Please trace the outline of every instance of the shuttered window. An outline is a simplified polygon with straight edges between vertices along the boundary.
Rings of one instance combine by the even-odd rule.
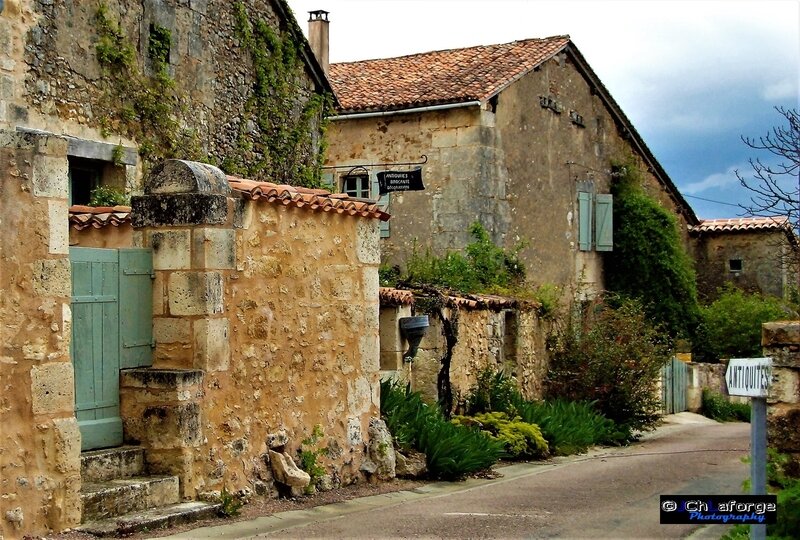
[[[377,198],[378,207],[383,211],[387,211],[390,196],[389,192],[379,197],[379,183],[376,175],[372,174],[371,177],[371,198]],[[380,238],[388,238],[390,235],[390,225],[389,221],[380,221]]]
[[[584,251],[591,251],[593,247],[597,251],[613,251],[613,196],[609,194],[600,194],[594,195],[588,192],[578,192],[578,229],[579,250]]]

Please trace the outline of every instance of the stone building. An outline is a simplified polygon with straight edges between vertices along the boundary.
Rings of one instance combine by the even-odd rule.
[[[782,298],[800,286],[800,274],[798,270],[800,246],[787,218],[755,218],[742,218],[704,220],[691,228],[699,294],[707,300],[715,300],[719,289],[728,283],[749,292],[756,292]]]
[[[678,217],[681,233],[688,246],[688,227],[699,224],[695,215],[621,109],[568,36],[554,37],[331,65],[330,77],[341,106],[339,115],[332,119],[326,165],[329,180],[336,189],[361,197],[379,197],[380,172],[421,169],[424,191],[395,191],[381,197],[381,202],[393,218],[382,230],[382,259],[390,263],[401,263],[413,250],[430,248],[437,254],[462,249],[470,242],[469,227],[472,222],[481,221],[496,243],[511,248],[524,241],[521,257],[534,284],[555,284],[569,291],[590,294],[604,289],[603,253],[613,248],[610,196],[612,163],[632,158],[644,172],[644,188]]]
[[[247,2],[5,0],[0,3],[0,304],[3,317],[0,357],[0,537],[13,538],[58,531],[105,517],[123,527],[122,513],[153,506],[200,513],[215,509],[194,499],[221,492],[297,490],[275,465],[292,456],[317,425],[322,427],[328,485],[362,479],[367,440],[378,412],[378,301],[379,222],[389,217],[372,203],[283,184],[315,174],[323,103],[331,88],[283,0]],[[85,206],[97,186],[121,188],[134,195],[131,205]],[[292,46],[296,63],[256,63],[267,44],[275,50]],[[275,144],[270,121],[296,131],[294,148]],[[288,83],[266,93],[262,77],[271,68]],[[230,177],[213,165],[169,157],[200,158],[255,178]]]

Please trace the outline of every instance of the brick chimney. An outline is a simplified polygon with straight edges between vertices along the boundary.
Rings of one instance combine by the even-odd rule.
[[[326,76],[329,74],[329,23],[328,16],[329,12],[322,10],[309,11],[308,29],[309,33],[309,42],[314,53]]]

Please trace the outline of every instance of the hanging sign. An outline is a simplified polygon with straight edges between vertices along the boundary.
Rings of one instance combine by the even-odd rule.
[[[424,186],[422,180],[422,170],[420,168],[408,171],[382,171],[377,173],[380,196],[390,192],[401,191],[411,191],[424,190]]]

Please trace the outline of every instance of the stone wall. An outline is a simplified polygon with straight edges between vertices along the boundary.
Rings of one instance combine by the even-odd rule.
[[[23,134],[0,130],[0,311],[3,315],[0,330],[0,455],[0,537],[15,538],[25,533],[67,528],[79,524],[81,509],[78,494],[80,487],[80,435],[74,413],[73,369],[70,361],[71,313],[70,305],[71,285],[68,251],[67,211],[67,141],[63,138]]]
[[[693,248],[696,265],[698,292],[701,296],[712,301],[718,297],[718,290],[727,283],[731,283],[737,287],[749,292],[756,292],[781,298],[787,293],[787,287],[797,286],[798,272],[792,265],[792,257],[785,231],[773,231],[735,232],[711,234],[704,234],[694,239]],[[742,260],[742,267],[740,271],[730,271],[729,261],[733,259]]]
[[[225,178],[216,168],[184,162],[166,162],[164,169],[157,168],[147,183],[145,196],[133,198],[133,220],[143,244],[154,249],[154,335],[156,343],[153,368],[124,371],[122,385],[122,411],[126,441],[144,444],[150,470],[180,475],[182,495],[190,499],[206,491],[251,489],[268,495],[273,489],[268,454],[270,440],[288,437],[287,452],[293,454],[318,424],[325,434],[320,443],[330,448],[324,463],[335,484],[359,480],[369,419],[379,415],[378,280],[379,244],[377,220],[342,213],[315,211],[292,204],[237,198],[221,184]],[[184,191],[183,179],[196,177],[214,188]],[[174,210],[162,214],[162,203]],[[201,208],[199,215],[183,213]]]
[[[197,147],[149,148],[158,155],[193,154],[221,162],[226,157],[241,153],[246,146],[243,141],[258,136],[258,128],[243,109],[253,91],[254,76],[249,54],[236,34],[236,2],[181,1],[177,0],[108,0],[104,2],[74,2],[66,0],[10,0],[5,2],[0,17],[0,126],[11,129],[18,126],[68,134],[82,139],[134,146],[141,144],[140,129],[152,134],[161,129],[173,130],[160,141],[165,143],[190,131],[195,131]],[[118,22],[126,37],[113,47],[117,53],[126,45],[133,49],[132,70],[146,78],[155,74],[149,54],[150,37],[156,27],[168,31],[167,71],[175,86],[175,96],[162,95],[160,106],[166,106],[178,121],[172,128],[167,121],[160,127],[128,120],[133,111],[146,108],[133,97],[120,99],[113,91],[116,78],[131,80],[129,73],[104,73],[97,59],[96,46],[100,38],[100,27],[95,16],[102,4],[113,26]],[[258,0],[243,2],[252,22],[261,19],[279,35],[293,34],[304,52],[307,45],[295,21],[289,21],[281,12],[288,9],[283,0]],[[306,63],[303,76],[294,82],[297,104],[302,105],[314,94],[324,91],[318,74]],[[302,154],[301,159],[313,162],[315,156]]]
[[[700,413],[702,410],[702,393],[703,389],[708,389],[718,394],[727,396],[727,390],[725,379],[726,364],[722,363],[717,364],[709,363],[688,362],[687,407],[690,412]]]
[[[596,292],[603,289],[602,253],[578,250],[578,190],[609,193],[611,160],[641,159],[602,101],[568,58],[550,60],[501,91],[493,112],[490,105],[370,118],[334,119],[328,132],[330,141],[327,164],[339,166],[418,161],[424,153],[428,160],[422,167],[425,190],[391,193],[387,212],[392,214],[389,237],[382,240],[383,261],[401,265],[415,248],[422,253],[428,246],[436,253],[463,249],[471,240],[468,230],[472,222],[481,220],[496,243],[512,249],[520,240],[527,243],[521,254],[530,280],[537,284],[554,283],[570,291]],[[688,247],[687,221],[663,186],[651,172],[644,173],[644,188],[667,208],[679,215],[680,232]],[[586,128],[571,123],[567,114],[558,114],[539,105],[539,96],[555,95],[567,110],[575,110],[585,118]],[[336,169],[342,174],[348,169]]]
[[[476,382],[480,371],[489,368],[515,377],[524,396],[529,399],[541,398],[547,367],[545,337],[548,330],[547,324],[539,318],[534,310],[511,307],[504,309],[493,309],[486,307],[467,307],[463,303],[444,308],[442,313],[457,326],[457,341],[452,353],[449,375],[455,403],[467,395]],[[410,305],[386,305],[381,306],[381,368],[383,376],[410,383],[413,391],[419,391],[428,402],[438,401],[437,379],[446,347],[442,320],[436,315],[429,315],[430,325],[412,362],[402,363],[402,352],[407,350],[408,345],[399,328],[399,318],[409,316],[412,310]]]
[[[767,399],[768,405],[767,421],[768,425],[768,446],[791,457],[786,472],[792,476],[800,478],[800,321],[781,321],[762,324],[762,343],[764,356],[772,358],[773,374],[769,395]]]

